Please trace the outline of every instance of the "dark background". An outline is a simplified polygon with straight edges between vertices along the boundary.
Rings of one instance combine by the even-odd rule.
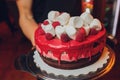
[[[18,22],[18,13],[15,2],[13,1],[9,1],[5,2],[5,0],[0,0],[0,80],[36,80],[36,78],[30,74],[25,72],[17,71],[14,66],[14,62],[16,57],[22,55],[22,54],[26,54],[31,50],[32,46],[29,40],[25,38],[25,37],[22,33],[19,27]],[[114,50],[116,59],[115,63],[113,67],[109,73],[108,73],[102,77],[97,80],[120,80],[120,51],[119,53],[120,47],[120,17],[119,19],[116,34],[116,36],[112,39],[107,39],[107,44]],[[111,22],[109,18],[109,17],[111,14],[111,12],[109,11],[107,11],[100,16],[96,15],[104,21],[105,20],[106,20],[105,23],[108,24]],[[109,29],[110,29],[108,25],[105,26],[107,26],[107,30],[109,33]],[[103,20],[102,18],[104,14],[104,18],[105,17]],[[108,4],[112,4],[112,2]],[[107,17],[107,21],[106,19]]]

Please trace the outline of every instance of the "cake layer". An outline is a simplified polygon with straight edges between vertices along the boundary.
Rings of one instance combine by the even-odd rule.
[[[42,59],[43,59],[44,62],[46,62],[49,65],[56,68],[60,68],[60,69],[68,69],[69,70],[69,69],[78,69],[79,68],[85,67],[89,65],[92,64],[97,61],[100,57],[101,55],[100,51],[98,54],[91,57],[91,58],[84,58],[77,61],[67,62],[67,61],[62,61],[60,63],[57,61],[49,58],[46,58],[47,57],[41,56]],[[58,64],[59,63],[59,64]]]

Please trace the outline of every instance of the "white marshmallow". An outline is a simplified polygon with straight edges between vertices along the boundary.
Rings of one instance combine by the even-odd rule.
[[[47,26],[42,23],[41,26],[43,30],[45,30],[43,29]],[[49,22],[49,24],[48,25],[52,23],[49,19],[44,20]]]
[[[84,20],[84,24],[88,24],[88,25],[93,21],[93,17],[90,13],[86,12],[83,13],[79,16]]]
[[[95,19],[91,22],[90,27],[90,28],[94,28],[98,31],[102,29],[102,27],[101,22],[97,19]]]
[[[86,32],[86,36],[88,36],[90,31],[90,27],[87,25],[82,28],[84,28]]]
[[[56,17],[57,17],[61,14],[57,11],[50,11],[48,14],[48,19],[52,21],[54,21]]]
[[[76,27],[74,28],[79,28],[83,26],[83,20],[78,16],[74,16],[76,17],[71,17],[69,21],[69,25]]]
[[[61,35],[61,34],[65,33],[65,28],[61,26],[57,26],[55,29],[56,36],[60,39]]]
[[[43,29],[44,29],[45,33],[51,33],[54,37],[55,35],[55,31],[51,24],[47,24],[49,25],[45,25]]]
[[[75,28],[72,26],[67,26],[66,25],[65,30],[67,34],[71,39],[75,40],[76,32],[77,32]]]
[[[55,21],[61,22],[59,23],[62,25],[63,25],[67,24],[70,18],[70,14],[69,14],[65,12],[63,13],[57,17],[56,17]]]
[[[43,24],[41,24],[42,29],[44,30],[45,29],[45,25]]]

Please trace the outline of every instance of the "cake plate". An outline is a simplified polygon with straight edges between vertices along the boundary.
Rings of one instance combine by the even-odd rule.
[[[92,64],[83,68],[71,70],[66,70],[54,68],[44,63],[41,58],[37,59],[38,54],[36,50],[35,49],[31,51],[29,51],[31,52],[25,55],[23,55],[16,59],[15,63],[16,69],[31,73],[34,76],[39,80],[87,80],[85,79],[93,80],[97,79],[103,76],[111,70],[115,62],[115,54],[113,50],[107,45],[104,50],[102,54],[102,55],[99,60]],[[36,56],[36,60],[35,58]]]

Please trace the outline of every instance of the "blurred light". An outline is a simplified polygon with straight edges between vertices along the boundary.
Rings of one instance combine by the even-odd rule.
[[[90,2],[92,0],[86,0],[86,2]]]
[[[113,29],[112,34],[115,38],[117,28],[118,20],[120,7],[120,0],[117,0],[114,5],[115,5],[115,9],[114,16],[115,14],[113,25]]]
[[[90,13],[90,9],[88,8],[86,8],[85,12],[86,12]]]

